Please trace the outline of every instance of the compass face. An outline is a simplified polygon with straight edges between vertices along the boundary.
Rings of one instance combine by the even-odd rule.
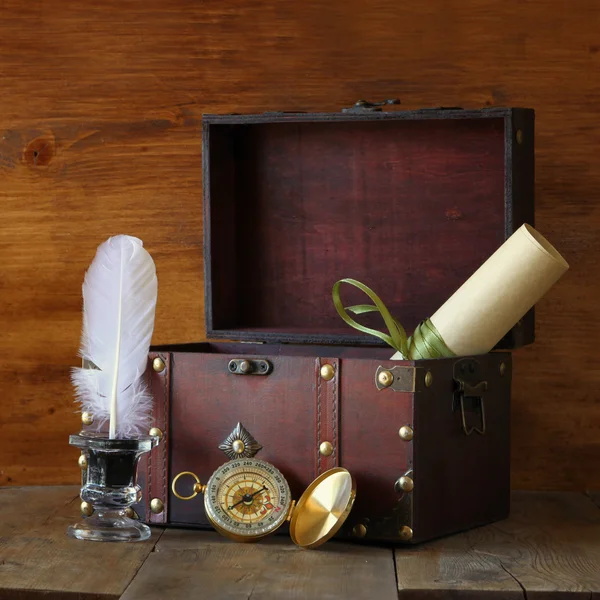
[[[215,471],[208,482],[204,497],[206,513],[216,528],[229,537],[244,539],[258,538],[273,532],[286,520],[291,502],[291,496],[288,484],[281,473],[269,463],[253,458],[242,458],[228,462]]]

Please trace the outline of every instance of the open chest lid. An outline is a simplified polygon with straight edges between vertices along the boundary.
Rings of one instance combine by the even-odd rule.
[[[203,158],[205,297],[207,337],[233,340],[358,345],[385,345],[379,339],[354,331],[341,320],[331,300],[333,283],[343,278],[354,278],[371,287],[410,333],[420,321],[430,316],[524,221],[534,226],[534,113],[532,109],[496,108],[475,110],[443,109],[380,112],[359,108],[341,113],[268,113],[260,115],[205,115],[203,121]],[[511,349],[534,341],[533,310],[497,346]],[[344,305],[363,304],[367,299],[352,288],[343,291]],[[360,320],[370,327],[383,328],[376,315],[361,315]]]

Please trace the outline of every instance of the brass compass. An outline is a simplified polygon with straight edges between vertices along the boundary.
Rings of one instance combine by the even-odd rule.
[[[275,532],[285,521],[290,521],[290,535],[296,544],[305,548],[317,547],[332,537],[340,528],[351,511],[356,493],[356,484],[347,469],[336,467],[320,475],[307,489],[296,504],[292,499],[288,483],[280,471],[269,463],[253,457],[262,448],[240,422],[235,429],[219,447],[231,460],[218,468],[211,476],[206,485],[202,485],[197,475],[189,471],[180,472],[173,480],[171,487],[174,495],[181,500],[190,500],[200,493],[204,495],[204,506],[206,515],[216,530],[223,535],[240,542],[252,542]],[[182,496],[176,490],[177,483],[182,476],[190,476],[195,480],[192,495]]]

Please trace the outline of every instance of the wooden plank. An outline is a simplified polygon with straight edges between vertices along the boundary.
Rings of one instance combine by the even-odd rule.
[[[600,508],[600,492],[587,491],[586,493],[595,504]]]
[[[595,392],[600,381],[596,358],[600,326],[593,307],[600,294],[600,278],[594,277],[600,257],[600,205],[594,201],[600,188],[600,130],[598,126],[600,9],[597,0],[579,0],[575,6],[553,0],[502,3],[495,0],[398,0],[309,2],[188,0],[29,2],[3,0],[0,22],[2,89],[0,124],[0,200],[2,204],[0,299],[0,389],[4,398],[0,444],[0,485],[78,483],[77,452],[66,445],[67,434],[78,430],[67,368],[76,364],[81,322],[81,282],[97,245],[110,235],[124,232],[141,236],[157,264],[160,294],[154,340],[156,344],[203,340],[203,300],[200,118],[202,113],[257,112],[268,110],[337,110],[362,98],[377,100],[401,95],[403,109],[444,105],[468,107],[526,105],[536,108],[536,224],[573,264],[568,274],[537,306],[537,341],[515,359],[512,435],[514,488],[536,489],[600,489],[599,405]]]
[[[81,600],[119,598],[140,567],[162,533],[162,529],[154,529],[151,540],[132,544],[83,542],[66,537],[67,526],[79,518],[79,488],[70,487],[54,488],[13,488],[1,491],[2,510],[0,515],[0,599],[17,598],[21,600],[36,598],[40,594],[49,599],[75,597]]]
[[[489,594],[496,600],[557,598],[566,599],[600,597],[600,509],[586,495],[571,493],[514,493],[512,516],[505,521],[414,548],[390,549],[330,542],[317,551],[299,549],[285,536],[270,537],[256,544],[235,544],[212,532],[177,530],[155,530],[151,541],[138,544],[107,544],[79,542],[66,537],[66,526],[78,517],[78,487],[46,488],[0,489],[0,599],[28,600],[42,596],[48,600],[63,598],[105,600],[122,596],[124,600],[209,597],[217,599],[244,598],[359,598],[396,599],[398,587],[401,598],[479,598]]]
[[[271,537],[255,544],[242,544],[231,542],[214,533],[194,531],[167,530],[157,546],[123,596],[123,600],[162,600],[167,592],[170,597],[182,600],[202,597],[223,600],[249,598],[272,600],[325,598],[329,600],[366,599],[395,600],[397,596],[392,550],[330,542],[318,550],[303,550],[297,547],[286,537]]]
[[[510,600],[522,598],[522,589],[512,576],[503,569],[499,563],[477,549],[478,538],[488,536],[487,528],[449,537],[441,541],[410,548],[396,548],[395,553],[398,585],[400,598],[411,598],[444,599],[449,593],[454,598],[470,597],[474,594],[493,593],[496,600]]]
[[[594,594],[600,594],[600,511],[589,498],[582,494],[568,494],[521,492],[513,494],[513,506],[510,519],[412,549],[396,549],[395,556],[400,597],[421,598],[441,598],[450,592],[455,598],[470,597],[475,593],[494,592],[494,598],[589,598]]]
[[[79,493],[79,488],[73,487],[49,487],[33,486],[24,488],[12,487],[0,488],[0,538],[6,538],[22,534],[25,528],[30,529],[41,525],[47,520],[49,516],[61,510],[72,503]]]

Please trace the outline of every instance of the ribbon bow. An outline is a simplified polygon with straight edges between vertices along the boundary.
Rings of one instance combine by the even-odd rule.
[[[378,337],[400,353],[404,359],[416,359],[450,357],[456,356],[447,346],[430,319],[426,319],[419,324],[411,337],[407,337],[405,330],[401,324],[390,312],[378,296],[369,287],[354,279],[342,279],[334,284],[332,292],[333,303],[340,317],[349,325],[359,331]],[[339,291],[342,283],[347,283],[361,290],[373,301],[374,305],[356,305],[345,308],[341,300]],[[347,311],[351,311],[356,315],[379,311],[387,327],[389,334],[363,326],[352,318]]]

